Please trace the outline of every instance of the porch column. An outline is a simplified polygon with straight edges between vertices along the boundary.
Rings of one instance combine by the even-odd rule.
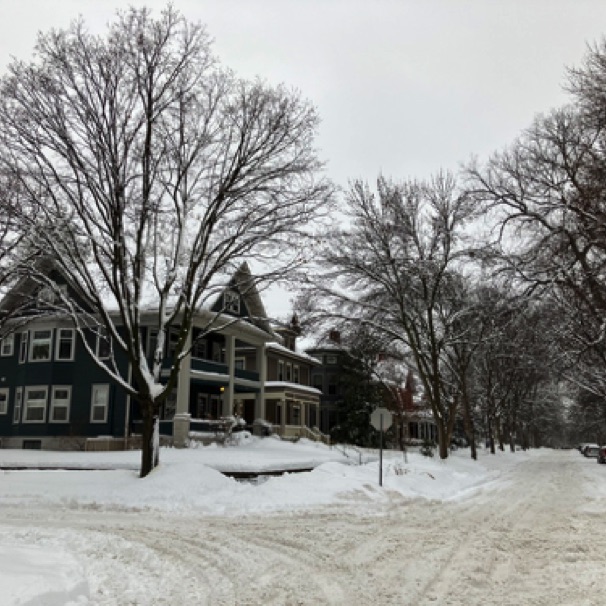
[[[176,411],[176,415],[180,415],[189,413],[190,384],[191,378],[191,351],[181,362],[178,379],[177,388]],[[192,335],[190,330],[185,345],[185,350],[190,350],[192,342]]]
[[[265,419],[266,415],[265,396],[265,384],[267,380],[267,360],[265,342],[256,348],[256,365],[259,376],[259,390],[256,395],[255,400],[255,419]]]
[[[235,337],[232,335],[225,335],[225,360],[228,367],[228,385],[223,392],[222,411],[222,416],[232,416],[234,413],[233,409],[234,401],[235,369]]]

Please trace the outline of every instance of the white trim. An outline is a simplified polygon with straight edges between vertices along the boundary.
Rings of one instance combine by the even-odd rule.
[[[71,397],[72,387],[65,385],[55,385],[51,387],[50,409],[49,416],[49,423],[69,423],[70,419]],[[54,413],[57,408],[66,408],[66,414],[65,419],[54,419]],[[67,391],[67,398],[58,401],[55,394],[57,390],[63,390]],[[57,402],[63,402],[60,404]]]
[[[27,330],[19,333],[20,337],[19,342],[19,361],[18,359],[19,364],[23,364],[27,362],[28,351],[29,347],[29,333]]]
[[[22,409],[23,403],[23,387],[17,387],[15,391],[15,398],[13,414],[13,424],[18,424],[21,420]]]
[[[0,357],[9,357],[13,356],[14,352],[14,333],[10,333],[3,338],[0,343]],[[6,347],[7,351],[4,351]]]
[[[26,424],[35,423],[45,423],[46,421],[47,406],[48,400],[48,386],[44,385],[45,386],[26,386],[25,389],[24,405],[22,423]],[[42,419],[28,419],[29,412],[33,410],[39,410],[42,410]],[[30,399],[29,394],[32,392],[40,392],[45,394],[43,398]],[[31,402],[36,403],[42,403],[32,406]]]
[[[52,328],[39,328],[37,329],[32,329],[29,341],[29,362],[49,362],[52,358],[53,330]],[[34,358],[34,348],[38,346],[44,346],[48,345],[48,357],[44,358]],[[35,336],[38,333],[49,333],[48,338],[40,338],[36,339]]]
[[[91,399],[90,422],[91,424],[96,423],[107,423],[109,404],[109,384],[93,384],[91,387]],[[103,419],[95,419],[94,414],[95,408],[100,408],[104,407],[104,412]],[[95,397],[97,391],[97,393],[105,394],[105,403],[95,403]]]
[[[228,289],[223,294],[223,307],[225,312],[232,313],[239,315],[241,310],[241,304],[240,302],[241,298],[238,292],[234,290]]]
[[[75,330],[71,328],[56,328],[55,351],[55,360],[60,361],[74,361],[75,345]],[[70,340],[71,344],[70,355],[71,356],[63,358],[59,356],[62,339],[60,334],[63,332],[68,332],[68,330],[71,334]]]
[[[10,395],[10,388],[6,387],[2,387],[4,388],[0,388],[0,415],[8,415],[8,407]]]
[[[111,337],[107,336],[107,332],[104,326],[98,326],[95,332],[95,353],[96,357],[100,360],[105,360],[111,358]],[[108,356],[100,356],[100,348],[101,338],[108,339]]]

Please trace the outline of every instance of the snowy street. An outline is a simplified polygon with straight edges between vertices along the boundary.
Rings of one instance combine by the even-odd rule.
[[[61,571],[74,585],[61,593],[44,595],[44,601],[21,602],[15,599],[0,604],[66,604],[104,604],[193,604],[234,605],[337,604],[418,605],[543,604],[592,605],[602,602],[606,583],[606,529],[605,500],[606,468],[574,451],[540,451],[499,455],[508,462],[494,479],[440,500],[409,497],[389,487],[389,472],[384,489],[366,482],[360,491],[344,493],[329,504],[265,513],[256,505],[247,513],[245,505],[239,515],[197,515],[191,512],[172,514],[167,511],[63,503],[63,507],[35,501],[26,506],[1,500],[0,559],[4,565],[34,546],[62,561]],[[249,487],[260,492],[263,486]]]

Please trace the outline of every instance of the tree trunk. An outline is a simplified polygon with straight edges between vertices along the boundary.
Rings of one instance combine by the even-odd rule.
[[[440,459],[444,460],[448,458],[449,454],[448,441],[448,430],[444,422],[443,418],[439,418],[437,423],[438,435],[438,439],[439,453]]]
[[[493,432],[493,420],[490,414],[487,417],[487,426],[489,446],[490,448],[490,453],[494,455],[495,453],[495,442]]]
[[[154,402],[150,400],[141,401],[142,422],[142,453],[140,475],[141,478],[146,477],[154,468],[159,462],[158,453],[153,444],[154,440],[155,408]]]
[[[470,444],[471,454],[472,459],[477,460],[477,453],[475,441],[475,428],[468,396],[466,392],[466,388],[464,385],[462,397],[464,425],[467,438]]]

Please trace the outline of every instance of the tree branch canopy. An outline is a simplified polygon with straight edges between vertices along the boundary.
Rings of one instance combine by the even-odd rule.
[[[0,84],[0,171],[19,185],[20,194],[36,212],[21,218],[35,233],[35,244],[69,277],[81,297],[91,303],[99,319],[133,365],[134,381],[114,376],[132,395],[157,401],[167,390],[158,389],[160,365],[148,366],[141,342],[141,312],[152,304],[157,311],[160,348],[167,328],[177,317],[188,333],[194,313],[217,292],[217,284],[245,260],[272,261],[266,275],[277,276],[302,261],[301,247],[311,225],[326,210],[332,187],[323,177],[314,144],[318,121],[316,110],[295,91],[239,79],[217,63],[204,27],[188,22],[170,6],[155,20],[148,9],[132,9],[119,13],[104,37],[91,35],[80,20],[67,29],[40,34],[33,62],[14,61]],[[82,310],[72,309],[75,322]],[[175,373],[181,352],[176,351]]]

